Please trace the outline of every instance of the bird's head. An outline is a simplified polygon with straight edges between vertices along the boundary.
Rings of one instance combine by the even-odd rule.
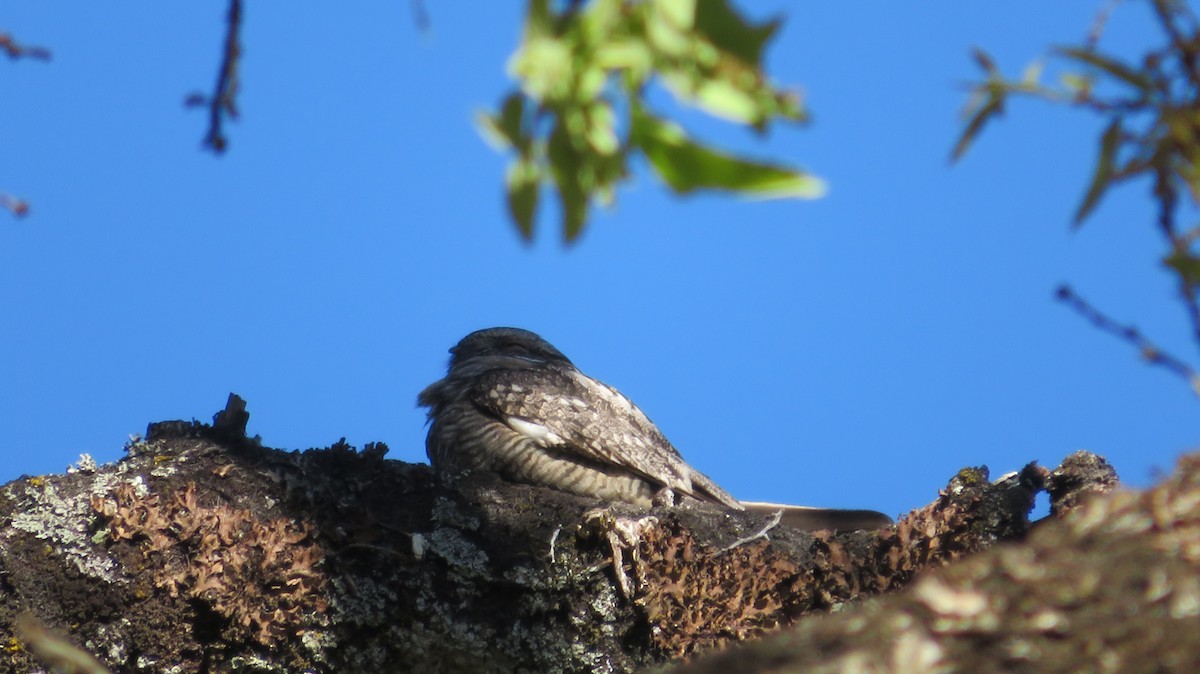
[[[535,333],[520,328],[496,327],[479,330],[471,333],[450,349],[451,356],[449,366],[451,371],[470,361],[481,358],[502,360],[512,358],[535,363],[560,363],[571,365],[569,359],[553,346]]]

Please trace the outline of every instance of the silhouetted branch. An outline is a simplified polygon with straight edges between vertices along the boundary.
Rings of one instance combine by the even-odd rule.
[[[1116,336],[1132,344],[1148,362],[1161,366],[1183,378],[1190,384],[1195,392],[1200,396],[1200,377],[1192,367],[1178,358],[1164,351],[1140,333],[1137,328],[1121,324],[1098,310],[1077,294],[1068,285],[1062,285],[1057,290],[1055,295],[1056,299],[1068,305],[1098,328]]]
[[[411,8],[415,25],[422,32],[428,32],[431,26],[431,23],[427,9],[423,0],[411,0]]]
[[[10,34],[4,33],[0,33],[0,48],[10,59],[14,60],[22,58],[32,58],[45,61],[51,60],[51,51],[42,47],[23,45],[14,40]]]
[[[238,80],[238,67],[241,53],[239,36],[242,17],[242,0],[230,0],[228,15],[228,24],[222,59],[215,90],[211,97],[196,93],[191,94],[184,103],[188,106],[205,106],[209,113],[209,127],[203,142],[205,146],[212,148],[218,154],[223,153],[227,146],[227,141],[222,128],[225,118],[237,119],[238,114],[236,104],[236,95],[239,87]]]
[[[22,58],[31,58],[46,61],[51,60],[51,52],[46,48],[19,44],[9,33],[0,33],[0,50],[8,56],[10,60],[16,60]],[[29,211],[29,204],[25,200],[2,193],[0,193],[0,209],[5,209],[11,212],[15,217],[25,217]]]
[[[16,217],[23,217],[29,213],[29,203],[19,198],[2,193],[0,193],[0,208],[6,209],[13,213]]]

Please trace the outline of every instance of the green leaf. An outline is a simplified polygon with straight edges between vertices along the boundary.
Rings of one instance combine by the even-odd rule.
[[[989,76],[999,76],[999,71],[994,61],[987,52],[978,47],[972,47],[972,57]]]
[[[1133,86],[1144,93],[1148,93],[1155,88],[1152,78],[1113,58],[1101,54],[1093,50],[1070,47],[1055,48],[1056,53],[1060,54],[1095,67]]]
[[[646,79],[650,70],[653,66],[653,55],[645,42],[640,40],[633,40],[624,39],[611,41],[600,45],[594,53],[594,63],[596,67],[606,70],[627,70],[639,83]]]
[[[532,140],[524,131],[523,121],[525,98],[520,92],[514,91],[505,98],[498,115],[493,115],[481,112],[475,114],[475,122],[478,131],[491,146],[498,150],[507,150],[514,147],[523,154],[528,154]]]
[[[1037,86],[1045,66],[1041,60],[1035,60],[1028,65],[1022,75],[1022,83],[1031,86]]]
[[[696,9],[696,0],[653,0],[652,4],[656,14],[668,21],[679,30],[688,31],[693,27]]]
[[[1078,99],[1080,99],[1090,96],[1094,86],[1094,76],[1088,75],[1082,75],[1075,73],[1063,73],[1060,78],[1063,87]]]
[[[823,181],[801,170],[743,159],[722,153],[693,141],[676,125],[664,122],[642,111],[635,111],[631,133],[631,143],[642,150],[657,173],[678,194],[688,194],[701,189],[724,190],[759,198],[819,198],[825,194],[826,187]]]
[[[1177,251],[1173,253],[1164,260],[1164,264],[1176,270],[1187,285],[1194,288],[1200,285],[1200,259],[1190,253]]]
[[[577,239],[586,223],[588,208],[587,196],[574,181],[567,180],[557,182],[558,191],[562,213],[562,222],[564,239],[569,243]]]
[[[676,15],[678,10],[670,7],[665,1],[651,4],[651,11],[646,13],[645,26],[647,40],[654,49],[661,53],[675,57],[684,57],[688,55],[696,41],[692,33],[690,22],[686,25],[681,25]]]
[[[618,151],[620,144],[615,128],[616,121],[613,109],[607,102],[600,101],[589,108],[587,119],[586,137],[591,148],[601,155],[609,156],[614,154]]]
[[[560,200],[564,238],[568,242],[575,241],[587,220],[589,194],[582,180],[590,173],[582,158],[571,143],[570,134],[561,120],[550,133],[547,153]]]
[[[755,126],[762,124],[768,113],[750,93],[723,79],[707,78],[698,78],[693,73],[662,72],[662,81],[677,98],[686,99],[712,115],[728,120]]]
[[[501,110],[498,120],[500,129],[513,145],[519,145],[519,140],[522,136],[522,122],[524,111],[524,97],[518,92],[514,92],[506,97],[501,106]]]
[[[1002,90],[989,86],[985,86],[982,92],[986,97],[986,102],[979,106],[971,117],[952,151],[951,162],[958,161],[966,152],[976,137],[980,133],[987,122],[993,117],[1003,113],[1004,94]]]
[[[523,91],[536,101],[556,100],[564,98],[569,94],[572,77],[572,55],[570,46],[563,41],[552,37],[538,37],[528,36],[518,50],[510,59],[508,66],[509,75],[518,80]]]
[[[781,25],[780,20],[776,19],[759,24],[753,24],[747,21],[734,10],[727,0],[696,0],[695,23],[696,30],[704,35],[718,48],[734,55],[745,62],[756,66],[760,65],[764,47]]]
[[[554,13],[552,9],[550,0],[530,0],[526,14],[526,37],[553,35],[554,29]]]
[[[1100,151],[1089,188],[1074,217],[1073,225],[1077,228],[1096,206],[1104,194],[1114,181],[1115,165],[1115,158],[1123,132],[1122,120],[1119,116],[1111,122],[1104,132],[1101,138]]]
[[[474,119],[477,130],[486,142],[494,149],[501,151],[507,150],[512,146],[510,141],[502,129],[502,125],[499,118],[481,111],[476,113]]]
[[[523,237],[527,240],[532,238],[539,193],[540,176],[536,165],[529,161],[518,160],[511,163],[506,175],[507,199],[508,210]]]
[[[580,18],[582,34],[587,41],[594,43],[600,43],[609,39],[615,27],[617,27],[622,19],[622,12],[623,0],[591,0]]]

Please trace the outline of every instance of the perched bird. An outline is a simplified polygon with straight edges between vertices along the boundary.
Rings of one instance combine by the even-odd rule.
[[[783,513],[782,523],[809,530],[826,529],[844,530],[878,528],[892,523],[885,514],[867,510],[838,510],[739,501],[689,464],[637,406],[615,389],[582,373],[563,353],[537,335],[522,329],[498,327],[472,332],[451,349],[448,375],[421,391],[417,404],[427,407],[430,426],[425,446],[433,468],[454,474],[476,470],[492,471],[511,481],[540,485],[576,494],[646,506],[674,504],[681,497],[717,503],[733,509]]]

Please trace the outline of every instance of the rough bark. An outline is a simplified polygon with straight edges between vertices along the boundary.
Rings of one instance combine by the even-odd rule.
[[[728,671],[819,674],[837,672],[1040,672],[1189,673],[1200,672],[1200,478],[1200,454],[1183,458],[1176,471],[1159,486],[1144,492],[1121,491],[1099,498],[1088,498],[1071,513],[1040,525],[1022,544],[998,546],[979,555],[925,574],[909,590],[866,603],[855,610],[804,621],[793,630],[678,667],[679,674],[723,673]],[[1095,472],[1095,457],[1079,455],[1057,472],[1060,486],[1089,482],[1084,492],[1112,483],[1110,471]]]
[[[1044,563],[1034,541],[1051,541],[1064,523],[1045,524],[1030,543],[1001,553],[1015,557],[992,578],[953,571],[986,567],[993,554],[955,565],[912,590],[875,603],[859,601],[906,587],[919,573],[1007,539],[1024,538],[1034,496],[1049,485],[1059,511],[1070,510],[1080,493],[1109,489],[1116,478],[1101,460],[1081,453],[1054,472],[1033,465],[992,483],[985,468],[962,469],[931,505],[914,511],[887,530],[833,535],[767,527],[769,519],[708,505],[641,510],[475,475],[450,485],[425,466],[384,460],[385,446],[372,443],[359,452],[344,444],[299,453],[273,450],[243,436],[247,414],[236,397],[211,426],[190,422],[152,423],[145,439],[128,444],[126,458],[106,466],[81,465],[66,474],[20,479],[0,488],[0,643],[7,644],[0,673],[35,671],[58,648],[55,631],[117,672],[305,671],[322,672],[625,672],[701,655],[799,622],[801,631],[773,641],[776,651],[725,651],[743,671],[750,662],[788,661],[792,640],[821,629],[821,648],[802,646],[807,658],[831,658],[835,642],[854,654],[884,647],[863,640],[863,624],[886,620],[893,602],[904,608],[908,628],[894,621],[890,639],[916,649],[903,657],[930,658],[930,642],[985,613],[1004,623],[1007,609],[984,602]],[[1019,605],[1043,638],[1062,638],[1082,623]],[[1071,564],[1101,563],[1094,533],[1069,539],[1088,559],[1058,563],[1054,577],[1075,582]],[[1141,576],[1166,605],[1183,600],[1175,585],[1160,588],[1149,565]],[[1169,550],[1152,551],[1131,538],[1126,547],[1146,564],[1172,558]],[[820,620],[799,619],[835,609],[840,615]],[[950,663],[958,651],[936,651]]]

